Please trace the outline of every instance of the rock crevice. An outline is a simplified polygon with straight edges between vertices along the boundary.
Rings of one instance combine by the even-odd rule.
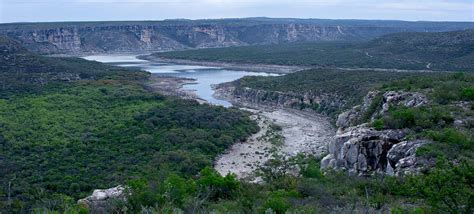
[[[428,103],[427,97],[420,93],[397,91],[390,91],[383,93],[374,91],[367,94],[363,103],[339,115],[336,124],[339,130],[333,140],[329,145],[329,154],[322,159],[321,164],[321,169],[326,169],[345,170],[352,174],[361,175],[368,175],[376,173],[392,175],[401,175],[417,173],[430,166],[432,162],[426,159],[416,156],[416,149],[431,142],[432,141],[422,139],[414,140],[407,139],[407,135],[412,131],[407,129],[403,130],[396,130],[392,129],[382,130],[376,130],[367,123],[359,124],[365,120],[372,121],[378,116],[381,116],[388,112],[390,106],[401,105],[407,107],[419,107]]]

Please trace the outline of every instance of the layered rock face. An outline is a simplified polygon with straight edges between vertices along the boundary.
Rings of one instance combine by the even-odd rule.
[[[336,123],[339,129],[333,141],[329,146],[329,154],[321,160],[321,168],[328,169],[345,170],[353,174],[362,175],[369,175],[375,173],[394,175],[400,175],[416,173],[428,167],[433,163],[429,160],[425,159],[416,156],[416,150],[421,146],[432,142],[428,140],[408,140],[406,137],[410,130],[376,130],[370,127],[368,123],[363,123],[363,117],[369,117],[369,123],[377,115],[382,115],[387,112],[390,105],[402,105],[408,107],[418,107],[428,103],[427,99],[423,94],[419,93],[392,91],[381,94],[378,92],[371,92],[365,97],[362,105],[357,106],[346,112],[340,114]],[[373,112],[367,115],[370,108]],[[376,99],[377,96],[381,96],[381,100]]]
[[[225,98],[237,104],[246,106],[257,105],[262,105],[270,107],[278,107],[300,109],[310,109],[317,110],[317,108],[334,108],[332,109],[340,108],[346,105],[346,102],[336,94],[328,94],[298,93],[287,92],[271,91],[262,90],[245,87],[236,87],[234,81],[230,83],[226,83],[215,86],[215,96]]]
[[[261,20],[244,19],[240,20],[206,20],[127,22],[92,22],[4,24],[0,25],[0,34],[6,35],[19,41],[27,48],[32,51],[43,54],[78,54],[85,53],[154,51],[177,50],[191,48],[200,48],[219,47],[297,42],[332,41],[351,41],[372,39],[390,33],[408,31],[435,31],[454,30],[441,23],[431,23],[430,27],[422,26],[416,23],[404,22],[395,24],[391,22],[358,21],[316,20]],[[464,28],[466,24],[461,23],[457,28]]]
[[[322,168],[346,169],[350,172],[356,174],[365,174],[373,172],[386,172],[388,160],[387,155],[392,146],[400,142],[405,135],[403,131],[396,130],[378,131],[368,128],[365,123],[364,125],[349,128],[343,132],[339,132],[329,147],[329,154],[322,161]]]

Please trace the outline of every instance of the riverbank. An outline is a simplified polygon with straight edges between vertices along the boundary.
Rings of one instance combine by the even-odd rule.
[[[196,95],[193,91],[184,89],[183,86],[189,84],[195,84],[197,80],[190,78],[176,77],[164,75],[156,74],[152,74],[149,81],[145,84],[151,91],[160,93],[164,95],[171,96],[176,96],[180,97],[184,99],[188,99],[195,100],[202,104],[203,103],[207,103],[207,101],[203,99]]]
[[[282,158],[286,160],[299,154],[314,156],[320,156],[326,153],[328,145],[335,133],[335,130],[327,118],[317,115],[304,112],[300,112],[295,110],[279,108],[275,109],[266,108],[262,106],[260,109],[255,109],[241,108],[254,114],[250,117],[258,123],[260,127],[260,131],[244,141],[235,144],[216,159],[215,164],[215,168],[222,176],[231,173],[235,174],[238,178],[254,182],[260,182],[257,172],[265,166],[266,162],[273,158]]]
[[[251,118],[257,122],[260,127],[260,131],[250,137],[246,141],[236,143],[217,158],[214,163],[214,167],[220,174],[225,175],[229,173],[233,173],[240,179],[256,182],[260,182],[256,172],[263,167],[267,161],[277,156],[286,159],[293,157],[299,154],[318,156],[326,153],[328,145],[335,133],[335,129],[328,118],[311,112],[307,112],[279,107],[272,107],[239,102],[228,94],[221,94],[224,92],[220,91],[213,96],[230,102],[235,106],[252,113]],[[194,99],[201,103],[206,103],[206,101],[200,98],[191,91],[183,89],[183,85],[194,83],[195,79],[173,77],[160,75],[153,75],[148,85],[152,90],[167,95],[174,96],[178,96],[185,99]]]
[[[151,55],[141,55],[136,58],[153,62],[162,63],[169,63],[181,65],[192,65],[213,67],[217,67],[226,69],[231,70],[258,72],[274,73],[279,74],[287,74],[296,72],[302,70],[309,69],[309,67],[297,66],[288,66],[265,64],[242,64],[221,62],[209,61],[199,61],[176,59],[160,58],[154,57]]]

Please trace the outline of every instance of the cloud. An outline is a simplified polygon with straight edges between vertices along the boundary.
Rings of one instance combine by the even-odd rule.
[[[474,5],[471,0],[361,0],[357,1],[353,0],[0,0],[0,22],[37,21],[63,21],[86,20],[153,20],[175,18],[188,18],[192,19],[207,18],[247,17],[254,16],[309,18],[354,19],[387,19],[410,20],[446,20],[453,21],[457,20],[468,21],[474,21]]]

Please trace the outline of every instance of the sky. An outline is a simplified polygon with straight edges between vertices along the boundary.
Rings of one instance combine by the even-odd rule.
[[[474,21],[474,0],[0,0],[0,23],[21,22],[81,21],[137,20],[157,20],[183,18],[192,19],[233,18],[252,17],[297,18],[344,19],[362,19],[424,21]]]

